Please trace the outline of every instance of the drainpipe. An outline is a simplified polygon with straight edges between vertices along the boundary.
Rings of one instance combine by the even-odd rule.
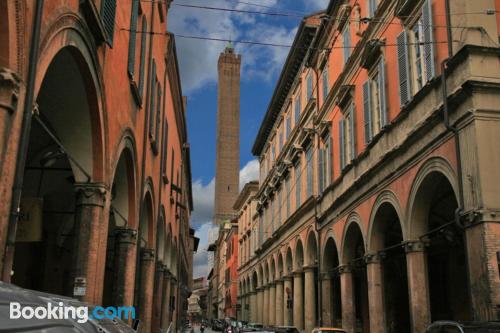
[[[10,282],[12,266],[14,258],[14,253],[17,221],[20,215],[20,204],[22,193],[25,167],[31,127],[34,99],[34,89],[38,58],[40,35],[41,21],[43,10],[44,0],[37,0],[36,5],[32,34],[29,61],[28,78],[24,106],[19,145],[16,164],[16,168],[12,194],[10,213],[7,230],[7,241],[3,261],[2,281]]]
[[[322,318],[322,304],[321,267],[321,240],[319,224],[317,208],[319,196],[319,194],[315,197],[314,204],[314,209],[315,227],[318,239],[317,258],[318,267],[317,282],[317,309],[318,315],[317,319],[318,323],[318,327],[323,327]],[[319,78],[320,74],[318,69],[314,69],[316,76],[316,115],[318,116],[320,111],[319,100],[320,95],[319,90]],[[315,130],[317,149],[318,153],[319,151],[320,139],[319,135]]]

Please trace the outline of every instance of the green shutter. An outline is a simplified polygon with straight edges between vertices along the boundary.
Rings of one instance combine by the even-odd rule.
[[[408,56],[408,39],[407,34],[405,30],[396,37],[397,45],[398,71],[399,81],[400,104],[403,106],[410,100],[410,80]]]
[[[132,3],[131,15],[130,26],[129,38],[128,61],[128,73],[130,78],[134,79],[135,63],[135,56],[136,42],[137,28],[138,10],[139,0],[133,0]]]
[[[365,143],[367,144],[371,141],[372,137],[372,122],[371,99],[371,89],[370,80],[366,80],[363,85],[363,101],[364,121]]]
[[[156,115],[156,121],[155,138],[155,142],[158,142],[159,132],[159,130],[161,122],[161,109],[162,93],[160,84],[158,84],[157,87],[157,96]]]
[[[113,45],[114,29],[115,24],[116,6],[116,0],[103,0],[101,10],[101,16],[108,38],[107,42],[112,46]]]
[[[155,114],[156,86],[156,64],[153,60],[152,65],[152,67],[150,81],[150,94],[149,99],[150,97],[149,112],[149,134],[151,138],[154,138],[153,133],[154,135],[155,118]]]
[[[427,81],[431,80],[435,74],[434,54],[433,39],[433,35],[432,4],[432,0],[426,0],[423,5],[422,10],[422,17],[423,39],[424,44],[423,47],[423,53],[425,65],[425,77]]]
[[[349,126],[350,126],[350,156],[351,162],[356,156],[356,141],[355,114],[355,108],[353,103],[351,103],[350,108]]]
[[[146,38],[147,34],[145,32],[147,28],[147,21],[145,16],[143,14],[142,18],[141,47],[140,58],[139,79],[139,84],[138,88],[139,90],[139,94],[142,98],[143,94],[144,84],[145,68],[144,70],[145,65],[146,47]]]
[[[345,160],[345,137],[344,139],[345,132],[344,125],[344,121],[342,118],[339,122],[339,138],[340,158],[340,162],[341,168],[342,170],[345,166],[346,161]]]
[[[324,149],[319,149],[318,152],[318,177],[319,193],[322,193],[324,189],[324,170],[325,172],[324,163]]]
[[[383,57],[379,60],[378,69],[379,74],[378,77],[379,96],[380,122],[380,127],[382,128],[386,126],[388,121],[387,97],[386,93],[385,70],[385,62]]]

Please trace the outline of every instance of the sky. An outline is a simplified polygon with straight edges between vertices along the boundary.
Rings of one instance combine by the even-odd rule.
[[[181,35],[228,39],[235,41],[245,40],[288,45],[292,43],[301,19],[297,17],[283,17],[215,10],[182,7],[181,4],[252,11],[288,13],[303,16],[325,8],[329,0],[175,0],[171,6],[168,19],[169,30],[176,35],[176,43],[183,93],[187,98],[187,116],[188,132],[191,149],[194,209],[191,219],[191,225],[196,231],[196,237],[200,238],[198,251],[194,256],[193,277],[206,276],[208,273],[207,258],[208,232],[215,227],[211,224],[213,213],[216,142],[217,80],[217,59],[226,46],[227,42],[188,39],[180,37]],[[237,53],[242,55],[240,110],[240,189],[247,182],[258,178],[259,170],[258,162],[251,153],[252,147],[289,49],[284,47],[273,47],[233,43]]]

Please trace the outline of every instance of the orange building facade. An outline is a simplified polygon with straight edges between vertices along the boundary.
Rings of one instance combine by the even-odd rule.
[[[77,298],[93,304],[135,306],[145,332],[176,326],[184,315],[192,271],[192,253],[196,243],[189,222],[192,203],[189,146],[186,125],[186,100],[182,98],[174,36],[167,31],[167,17],[170,1],[158,2],[100,0],[70,1],[15,1],[0,2],[0,167],[2,171],[0,186],[0,248],[2,279],[23,287]]]
[[[250,306],[243,319],[273,325],[292,325],[307,332],[316,326],[341,326],[349,332],[423,332],[430,322],[438,320],[494,320],[500,317],[500,233],[498,217],[500,192],[498,187],[500,151],[491,143],[499,140],[500,67],[498,62],[499,14],[500,3],[496,1],[413,0],[409,1],[354,1],[331,1],[326,10],[304,18],[300,26],[276,87],[253,148],[261,167],[260,187],[255,197],[258,203],[251,221],[258,226],[257,247],[241,264],[245,269],[240,276],[240,300]]]

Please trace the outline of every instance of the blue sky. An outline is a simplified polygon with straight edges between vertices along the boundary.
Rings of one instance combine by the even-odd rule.
[[[208,231],[212,229],[211,220],[213,212],[213,181],[215,170],[216,117],[217,107],[217,58],[227,44],[220,42],[186,39],[176,37],[176,42],[183,92],[188,98],[188,128],[191,151],[194,205],[195,209],[192,216],[191,223],[200,239],[199,250],[194,259],[194,277],[207,274],[207,255],[205,250],[208,243]],[[170,9],[168,25],[171,32],[178,34],[239,40],[248,40],[279,44],[291,44],[301,19],[218,11],[182,7],[175,4],[186,4],[256,11],[281,12],[302,15],[326,8],[329,0],[175,0]],[[242,54],[240,128],[240,187],[246,182],[258,178],[258,164],[250,151],[273,92],[275,84],[289,50],[285,48],[237,44],[235,46],[237,53]],[[255,6],[250,4],[260,4],[274,9]]]

